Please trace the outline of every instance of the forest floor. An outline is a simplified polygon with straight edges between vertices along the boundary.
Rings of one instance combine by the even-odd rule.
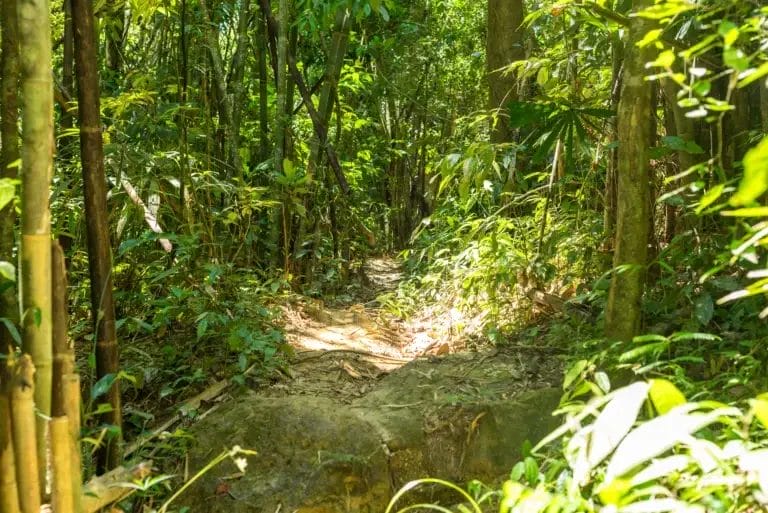
[[[142,434],[128,444],[130,458],[154,460],[157,467],[170,474],[183,475],[208,459],[206,441],[233,443],[258,450],[261,467],[254,469],[256,480],[279,474],[281,485],[260,491],[253,499],[262,502],[315,476],[311,452],[363,453],[344,422],[363,422],[358,429],[374,433],[383,429],[402,441],[397,443],[373,437],[371,447],[389,447],[384,464],[386,477],[375,491],[362,493],[360,501],[385,500],[409,479],[423,474],[451,476],[460,479],[508,471],[523,439],[542,436],[552,419],[541,419],[543,410],[529,406],[559,399],[558,384],[562,375],[562,361],[551,348],[536,344],[501,347],[472,343],[457,329],[473,322],[448,308],[422,306],[406,320],[398,317],[381,305],[387,293],[394,291],[404,277],[395,259],[382,257],[369,260],[364,269],[366,287],[351,300],[335,302],[296,296],[278,305],[286,344],[284,365],[245,373],[245,387],[237,385],[228,366],[207,374],[207,378],[189,386],[181,384],[175,393],[163,398],[156,380],[133,398],[129,391],[125,409],[133,424],[143,423]],[[201,482],[189,500],[217,495],[223,477],[215,473]],[[281,446],[298,444],[306,453],[282,460]],[[518,427],[514,438],[498,431],[512,420]],[[287,441],[274,434],[288,429],[286,422],[296,422]],[[189,436],[176,428],[183,427],[199,443],[188,453]],[[194,368],[204,358],[196,353],[185,365]],[[300,505],[307,497],[300,495],[280,499]],[[221,431],[231,428],[232,420],[243,432],[233,433]],[[255,483],[240,483],[243,490],[256,490]],[[310,467],[305,468],[297,462],[305,460]]]
[[[396,261],[388,257],[380,257],[367,261],[364,271],[370,285],[361,298],[369,301],[328,307],[322,300],[309,299],[297,305],[284,308],[286,339],[295,352],[288,370],[291,380],[273,385],[267,393],[309,393],[331,397],[343,401],[349,401],[366,393],[377,379],[419,357],[446,355],[457,349],[451,343],[451,337],[445,335],[452,330],[445,318],[439,319],[426,310],[408,320],[397,318],[380,307],[375,297],[394,290],[402,278],[402,273]]]
[[[457,311],[424,308],[403,321],[380,306],[382,295],[394,289],[403,277],[392,259],[380,258],[369,261],[364,270],[367,285],[355,302],[327,304],[317,299],[302,298],[282,306],[288,361],[280,371],[247,379],[247,387],[224,387],[199,405],[199,414],[187,432],[195,442],[184,455],[191,472],[206,465],[226,443],[254,450],[256,454],[244,475],[228,464],[210,471],[191,487],[181,502],[195,511],[231,513],[283,510],[319,513],[382,511],[396,491],[413,479],[430,476],[462,482],[475,478],[490,483],[507,474],[519,457],[526,441],[537,441],[556,425],[550,413],[560,399],[561,360],[549,348],[537,346],[474,347],[451,335]],[[437,500],[441,495],[429,496],[424,500]]]

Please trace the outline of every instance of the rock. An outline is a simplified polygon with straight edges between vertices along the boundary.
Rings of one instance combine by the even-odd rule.
[[[474,478],[492,482],[503,478],[517,461],[524,441],[536,442],[558,424],[549,413],[557,406],[561,393],[543,378],[532,383],[520,367],[520,355],[475,354],[412,362],[383,378],[370,392],[348,405],[329,398],[308,396],[265,397],[249,390],[191,429],[199,444],[190,452],[190,470],[194,473],[226,448],[237,445],[258,451],[244,476],[226,479],[237,471],[230,461],[206,473],[179,502],[195,512],[293,512],[314,513],[383,511],[391,497],[405,482],[422,477],[438,477],[462,484]],[[419,495],[419,500],[457,499],[429,493]]]
[[[388,468],[385,447],[369,423],[348,408],[324,398],[294,396],[286,398],[261,397],[253,392],[248,392],[205,419],[192,430],[199,444],[190,454],[190,467],[196,471],[204,466],[224,449],[236,444],[257,451],[258,455],[251,458],[245,476],[229,480],[228,494],[215,495],[215,491],[225,477],[236,473],[236,467],[228,461],[203,476],[181,503],[190,506],[191,511],[223,512],[232,513],[250,511],[292,511],[365,511],[364,503],[381,511],[389,498]]]

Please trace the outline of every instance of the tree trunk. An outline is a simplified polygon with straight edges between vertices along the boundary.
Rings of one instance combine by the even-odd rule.
[[[310,93],[296,64],[295,56],[286,51],[288,69],[299,91],[310,116],[315,133],[324,147],[331,168],[344,195],[350,195],[350,188],[339,163],[337,155],[332,145],[327,139],[327,127],[322,123],[311,99]],[[279,27],[272,13],[269,0],[260,0],[260,4],[265,14],[269,36],[272,46],[277,46]],[[279,134],[276,134],[275,144],[277,148]],[[287,1],[281,0],[281,3]]]
[[[648,252],[648,242],[650,230],[650,175],[649,148],[651,144],[652,108],[652,88],[650,83],[644,80],[645,63],[652,60],[649,47],[640,50],[636,44],[650,29],[651,22],[639,17],[633,17],[630,26],[621,95],[617,113],[618,121],[617,218],[614,269],[605,317],[605,336],[611,340],[629,341],[639,332],[641,320],[641,305]],[[633,7],[638,10],[653,4],[651,0],[634,0]]]
[[[248,31],[250,24],[250,0],[243,0],[241,6],[239,14],[237,34],[237,46],[233,57],[230,76],[230,86],[232,102],[232,145],[235,150],[239,150],[240,144],[240,129],[245,93],[245,89],[243,81],[246,59],[249,44],[248,35]],[[242,180],[243,176],[242,162],[236,170],[236,176]]]
[[[260,128],[259,145],[260,151],[259,160],[262,162],[268,159],[270,151],[269,142],[268,92],[267,75],[267,46],[266,21],[262,10],[260,10],[258,21],[257,40],[259,85],[259,118]]]
[[[122,69],[123,63],[123,52],[126,24],[126,0],[114,0],[108,3],[107,18],[105,26],[106,32],[105,36],[106,42],[106,67],[112,73],[111,79],[114,80],[118,77]]]
[[[275,161],[274,166],[277,174],[283,174],[283,161],[285,157],[285,133],[287,122],[286,105],[287,81],[288,23],[289,0],[280,0],[277,27],[276,47],[277,51],[277,98],[274,133],[275,141],[274,155]],[[264,14],[268,16],[266,9]]]
[[[92,315],[96,340],[96,378],[101,379],[110,374],[117,375],[119,363],[113,294],[111,250],[109,235],[107,203],[107,191],[101,127],[97,52],[92,0],[72,0],[78,92],[81,155],[84,187],[85,212],[90,276]],[[121,434],[107,438],[105,446],[100,448],[97,455],[97,465],[100,471],[109,470],[119,465],[121,460]],[[122,425],[120,390],[116,379],[105,397],[112,410],[103,415],[102,420],[120,430]]]
[[[64,22],[62,68],[62,76],[61,85],[65,92],[71,96],[74,92],[74,72],[73,68],[74,58],[74,44],[72,24],[71,0],[64,0],[64,11],[65,17]],[[74,117],[72,111],[62,108],[60,125],[63,132],[74,127]],[[62,158],[69,158],[72,154],[71,150],[70,138],[66,137],[62,142],[58,152]]]
[[[200,0],[200,6],[206,26],[205,33],[213,70],[213,81],[221,107],[220,111],[221,123],[224,132],[226,144],[228,148],[228,161],[234,169],[234,176],[242,180],[243,167],[240,158],[238,144],[238,138],[235,132],[232,99],[227,93],[226,79],[219,42],[219,33],[212,24],[205,0]]]
[[[522,25],[524,17],[524,7],[523,0],[488,0],[488,17],[486,49],[486,62],[490,109],[496,111],[497,116],[491,128],[491,142],[496,143],[513,142],[514,133],[510,126],[507,108],[509,103],[517,98],[516,89],[516,80],[514,74],[504,73],[498,70],[516,61],[526,58],[523,42],[524,31]]]
[[[70,99],[74,93],[74,45],[72,25],[71,0],[63,0],[64,14],[64,21],[62,63],[62,71],[61,88]],[[74,110],[69,108],[61,104],[57,156],[60,162],[69,163],[75,153],[75,142],[72,136],[72,129],[74,125]],[[71,234],[64,232],[58,234],[58,239],[65,253],[67,268],[70,266],[67,257],[71,251],[73,243],[73,238]]]
[[[291,73],[288,73],[286,87],[285,112],[286,119],[285,134],[285,141],[284,146],[285,158],[293,161],[295,156],[295,150],[294,137],[292,127],[292,123],[294,99],[297,84]],[[299,39],[298,27],[295,26],[290,28],[288,38],[288,43],[287,56],[295,56],[298,48],[298,37]]]
[[[608,161],[604,194],[604,217],[603,235],[608,247],[614,247],[613,238],[615,233],[617,201],[616,196],[616,189],[618,162],[618,148],[609,148],[608,153]],[[612,74],[610,104],[611,110],[616,109],[619,103],[621,87],[622,67],[624,52],[624,43],[617,34],[612,37]],[[610,140],[616,140],[617,126],[617,120],[615,116],[609,120]],[[606,268],[611,266],[606,261]]]
[[[327,127],[331,118],[333,107],[333,100],[343,64],[347,46],[349,32],[351,24],[350,15],[346,7],[342,6],[337,12],[331,42],[330,50],[328,55],[324,79],[319,99],[318,114],[320,119]],[[307,168],[307,175],[312,176],[319,163],[321,152],[319,137],[313,137],[311,144],[310,155]]]

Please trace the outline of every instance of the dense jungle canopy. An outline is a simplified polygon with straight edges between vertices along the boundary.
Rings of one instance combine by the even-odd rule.
[[[1,0],[0,39],[0,513],[36,513],[49,502],[55,513],[93,512],[110,505],[123,511],[231,511],[243,504],[245,462],[274,461],[264,446],[254,456],[240,431],[210,436],[221,453],[202,463],[192,448],[211,443],[185,431],[198,421],[236,424],[258,408],[271,421],[257,438],[317,452],[317,472],[293,478],[307,494],[317,475],[343,474],[335,507],[298,492],[276,506],[305,511],[372,511],[391,498],[390,508],[460,511],[749,512],[768,506],[768,305],[768,202],[768,6],[753,0]],[[326,415],[366,433],[410,428],[422,445],[412,465],[384,438],[385,463],[334,447],[333,436],[315,446],[281,432],[281,422],[298,433],[325,425]],[[176,500],[207,473],[219,480],[196,503],[181,507]],[[563,424],[539,443],[553,408]],[[236,477],[214,474],[224,459],[237,463]],[[416,487],[448,489],[452,494],[414,495]],[[242,511],[275,506],[264,497]],[[547,387],[558,388],[559,403],[549,405]],[[388,465],[388,476],[376,485],[377,468]]]

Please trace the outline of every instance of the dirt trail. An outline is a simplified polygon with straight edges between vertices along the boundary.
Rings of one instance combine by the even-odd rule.
[[[293,511],[303,513],[367,513],[384,510],[388,501],[406,482],[429,475],[459,483],[473,478],[491,482],[507,474],[519,457],[525,440],[537,441],[556,425],[549,413],[559,403],[560,364],[550,356],[530,348],[507,350],[496,348],[473,352],[440,339],[439,320],[426,313],[420,321],[406,323],[389,317],[372,302],[332,308],[319,301],[303,301],[285,310],[287,338],[294,350],[289,365],[276,376],[232,391],[228,401],[221,400],[214,415],[204,414],[189,432],[199,443],[189,452],[189,469],[200,469],[214,457],[221,441],[255,450],[258,454],[244,475],[225,465],[204,475],[189,491],[185,500],[192,510],[213,513],[249,513],[253,511]],[[402,277],[395,262],[386,258],[370,261],[365,271],[371,282],[369,297],[393,289]],[[456,500],[429,491],[413,500],[431,502]]]
[[[265,392],[269,395],[319,395],[347,402],[368,392],[373,381],[424,354],[424,344],[405,323],[385,315],[378,308],[370,306],[376,301],[354,304],[344,307],[328,307],[320,300],[310,300],[299,309],[286,312],[286,339],[296,351],[289,370],[290,378],[274,385]],[[364,271],[371,283],[371,295],[381,294],[393,290],[402,278],[402,273],[397,263],[392,258],[383,257],[369,260]]]

